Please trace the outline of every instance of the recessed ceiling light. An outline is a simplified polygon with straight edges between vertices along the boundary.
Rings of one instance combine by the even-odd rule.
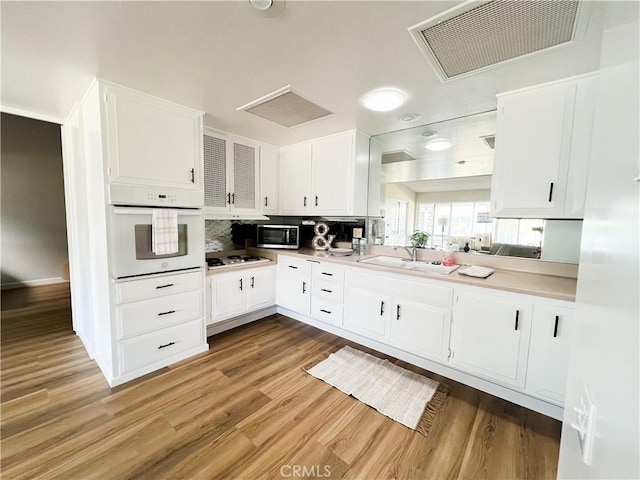
[[[403,123],[409,123],[417,120],[421,117],[420,114],[414,113],[410,113],[408,114],[404,114],[398,117],[398,120]]]
[[[437,131],[428,131],[423,133],[422,132],[422,136],[427,137],[431,137],[437,134]]]
[[[387,89],[381,89],[370,92],[364,96],[363,103],[366,108],[373,111],[384,112],[394,110],[404,103],[405,97],[403,93],[395,89],[385,88]]]
[[[453,141],[447,138],[438,138],[428,141],[425,145],[425,149],[432,151],[440,151],[445,150],[453,146]]]

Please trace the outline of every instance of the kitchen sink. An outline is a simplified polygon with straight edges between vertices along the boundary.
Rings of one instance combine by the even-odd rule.
[[[422,272],[446,275],[456,270],[461,265],[446,266],[439,264],[435,264],[424,261],[412,261],[409,259],[405,259],[396,257],[380,256],[376,256],[367,259],[363,259],[358,261],[360,263],[375,265],[392,267],[404,270],[410,270]]]

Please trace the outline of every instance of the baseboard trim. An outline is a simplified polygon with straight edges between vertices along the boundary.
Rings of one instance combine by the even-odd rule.
[[[55,278],[50,278],[31,280],[27,280],[20,282],[16,282],[4,283],[0,285],[1,290],[6,290],[19,288],[32,287],[47,285],[66,283],[69,283],[69,280],[64,279],[60,277],[53,277]]]

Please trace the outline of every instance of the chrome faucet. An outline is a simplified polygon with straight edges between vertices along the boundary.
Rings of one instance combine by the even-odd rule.
[[[412,263],[413,262],[417,261],[417,251],[416,246],[412,244],[411,246],[405,246],[403,247],[409,254],[411,258]],[[394,250],[395,252],[400,247],[395,245]]]

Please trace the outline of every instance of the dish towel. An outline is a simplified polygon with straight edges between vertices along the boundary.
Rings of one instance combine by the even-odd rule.
[[[153,209],[152,220],[152,250],[155,255],[165,255],[179,252],[178,231],[178,214],[177,210],[163,209]]]

